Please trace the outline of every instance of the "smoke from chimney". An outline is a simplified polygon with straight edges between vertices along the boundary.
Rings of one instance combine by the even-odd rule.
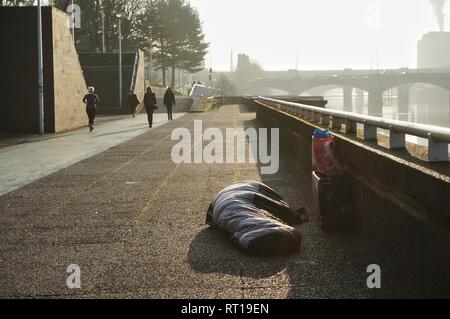
[[[430,0],[434,8],[434,11],[436,16],[438,20],[439,28],[441,32],[444,31],[444,25],[445,17],[444,10],[445,2],[448,0]]]

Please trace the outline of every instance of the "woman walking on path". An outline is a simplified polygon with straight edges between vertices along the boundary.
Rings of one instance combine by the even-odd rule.
[[[151,128],[152,127],[153,119],[153,111],[157,109],[157,105],[156,96],[154,92],[153,94],[151,87],[148,87],[146,93],[144,97],[144,103],[148,118],[149,127]]]
[[[94,127],[93,127],[96,114],[96,109],[99,102],[99,98],[98,97],[94,92],[95,92],[95,88],[91,86],[89,87],[88,88],[88,94],[85,95],[82,102],[86,104],[86,112],[88,116],[89,120],[89,124],[90,132],[94,131]]]
[[[132,89],[130,89],[128,97],[128,105],[129,105],[132,116],[135,117],[136,108],[140,103],[139,98],[138,100],[137,96]]]
[[[171,87],[168,87],[166,92],[165,92],[163,104],[167,107],[168,120],[173,120],[172,113],[172,109],[174,105],[175,107],[176,102],[175,101],[175,97]]]

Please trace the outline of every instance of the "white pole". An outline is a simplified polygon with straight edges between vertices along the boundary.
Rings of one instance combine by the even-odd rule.
[[[43,62],[42,27],[42,21],[41,2],[42,1],[38,0],[37,5],[37,19],[38,53],[38,107],[39,129],[39,134],[43,135],[45,131],[44,122],[44,91],[43,68]]]
[[[71,0],[72,10],[71,19],[72,17],[72,29],[73,41],[75,47],[75,29],[76,15],[75,11],[74,2],[75,1]]]
[[[102,7],[102,45],[103,53],[107,52],[106,51],[105,44],[105,17],[104,12]]]
[[[122,107],[122,92],[123,94],[122,87],[122,43],[121,24],[121,18],[119,18],[119,99],[120,107]]]
[[[152,41],[150,41],[150,46],[149,51],[150,49],[149,64],[149,83],[151,87],[152,75]]]

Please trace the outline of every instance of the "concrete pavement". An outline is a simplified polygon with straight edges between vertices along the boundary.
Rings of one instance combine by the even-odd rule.
[[[76,130],[49,138],[34,139],[28,142],[6,147],[0,149],[0,196],[45,176],[104,151],[111,147],[127,141],[149,130],[147,119],[146,115],[139,115],[135,118],[128,116],[119,120],[98,121],[92,134],[85,128]],[[167,114],[154,114],[154,128],[158,127],[167,123]],[[175,113],[174,119],[181,117],[186,113]]]
[[[218,111],[186,115],[173,122],[142,134],[0,197],[0,297],[109,298],[346,298],[407,297],[411,296],[397,280],[395,275],[374,253],[361,237],[355,234],[325,234],[317,226],[317,218],[313,213],[311,222],[299,227],[303,236],[302,251],[295,255],[283,257],[257,257],[246,255],[232,246],[227,235],[204,225],[207,208],[214,195],[229,184],[246,179],[262,180],[285,197],[292,207],[305,207],[312,213],[310,173],[302,169],[302,164],[289,156],[289,150],[281,149],[280,172],[271,176],[260,176],[258,164],[174,164],[169,156],[174,143],[170,139],[171,131],[179,126],[193,130],[193,120],[201,119],[205,128],[259,127],[254,114],[237,105],[223,107]],[[382,267],[382,289],[371,290],[366,287],[366,267],[374,262]],[[81,289],[69,290],[66,285],[66,267],[74,263],[81,267]]]

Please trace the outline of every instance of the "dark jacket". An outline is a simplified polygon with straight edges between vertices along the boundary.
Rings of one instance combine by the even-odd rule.
[[[151,111],[155,110],[156,104],[157,104],[156,97],[155,93],[151,92],[153,93],[146,93],[144,97],[144,103],[146,110],[150,110]]]
[[[140,104],[140,101],[138,99],[136,94],[129,94],[128,97],[128,104],[130,108],[136,108],[136,106]]]
[[[173,92],[168,90],[167,90],[164,96],[164,102],[163,100],[164,105],[171,107],[171,106],[175,105],[175,96]]]
[[[99,99],[97,95],[95,94],[89,94],[91,93],[84,95],[83,101],[86,105],[87,108],[95,108],[99,102]]]

